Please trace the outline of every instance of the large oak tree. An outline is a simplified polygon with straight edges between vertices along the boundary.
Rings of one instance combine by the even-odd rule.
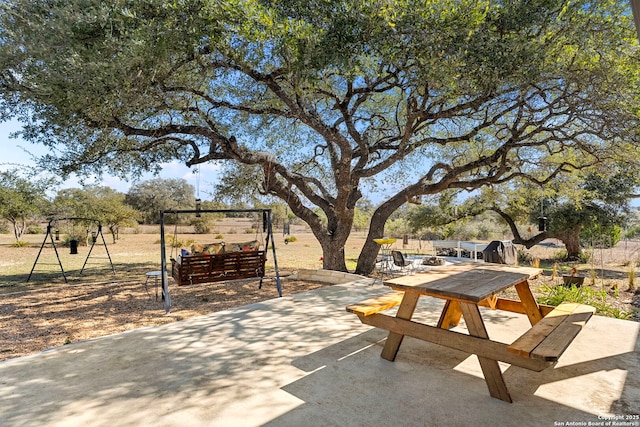
[[[638,46],[627,1],[355,0],[201,0],[59,1],[5,0],[0,3],[0,90],[4,117],[17,116],[28,124],[24,137],[57,150],[43,161],[65,173],[102,170],[127,175],[158,167],[164,161],[180,159],[188,165],[227,160],[260,176],[260,192],[281,198],[311,229],[323,248],[324,268],[345,270],[344,245],[352,227],[356,203],[373,180],[387,195],[372,214],[368,238],[358,260],[357,273],[371,272],[378,249],[372,238],[382,236],[387,218],[410,198],[451,189],[474,189],[519,177],[543,184],[562,174],[595,163],[612,150],[634,151],[638,136]]]

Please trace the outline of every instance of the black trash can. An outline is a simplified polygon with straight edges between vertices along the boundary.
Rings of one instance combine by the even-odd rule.
[[[69,241],[70,247],[70,254],[78,254],[78,245],[79,241],[76,239],[72,239]]]

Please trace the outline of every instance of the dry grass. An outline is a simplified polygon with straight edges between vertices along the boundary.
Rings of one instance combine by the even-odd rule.
[[[105,236],[107,249],[100,239],[87,259],[89,247],[81,245],[77,254],[71,255],[69,249],[56,242],[57,252],[65,274],[61,271],[55,251],[49,242],[41,249],[45,235],[28,235],[23,239],[29,243],[24,247],[14,247],[11,235],[0,235],[0,264],[2,271],[0,278],[0,360],[23,356],[68,343],[118,333],[137,328],[160,325],[192,317],[278,297],[272,250],[268,251],[267,274],[262,289],[258,289],[258,281],[252,280],[181,287],[176,287],[170,279],[172,306],[170,314],[165,314],[163,302],[156,299],[153,278],[148,283],[148,294],[144,286],[147,271],[160,270],[159,227],[141,227],[137,233],[129,232],[122,234],[116,244],[111,243],[111,236]],[[321,250],[311,234],[301,232],[294,243],[284,244],[284,236],[275,236],[277,258],[284,296],[319,288],[325,284],[294,280],[286,278],[300,268],[317,269],[322,267]],[[211,235],[178,234],[178,238],[184,241],[195,240],[200,243],[214,242],[221,232],[228,243],[265,238],[259,233],[245,233],[245,228],[236,222],[232,227],[216,229]],[[347,252],[354,260],[365,236],[354,235],[354,242],[350,243]],[[38,260],[29,282],[26,282],[37,256]],[[84,271],[80,274],[86,259]]]
[[[257,280],[179,287],[170,282],[172,313],[165,314],[163,301],[156,301],[154,283],[150,281],[148,294],[144,287],[146,272],[160,269],[159,228],[148,226],[122,233],[116,244],[106,235],[108,253],[113,263],[114,274],[101,241],[92,250],[91,256],[87,260],[88,247],[80,246],[78,255],[70,255],[68,247],[58,247],[58,255],[66,273],[66,284],[54,251],[49,243],[43,248],[30,281],[26,283],[45,235],[26,235],[27,247],[13,247],[12,235],[0,235],[0,264],[2,271],[0,278],[0,360],[23,356],[52,347],[147,326],[154,326],[277,297],[275,279],[267,279],[259,291]],[[640,306],[639,294],[626,290],[625,280],[629,271],[629,260],[636,262],[640,247],[626,246],[596,255],[591,265],[575,265],[583,276],[594,270],[598,279],[593,287],[607,290],[607,302],[626,312]],[[321,250],[313,235],[300,227],[292,231],[297,241],[285,245],[283,235],[275,236],[278,262],[285,296],[328,285],[287,279],[289,275],[300,269],[318,269],[322,267]],[[202,243],[215,242],[221,233],[228,243],[264,238],[260,233],[247,233],[249,225],[236,220],[230,224],[220,223],[210,235],[187,234],[181,229],[177,237],[185,242],[192,240]],[[354,269],[356,260],[365,238],[364,233],[354,233],[345,248],[348,268]],[[551,263],[547,261],[549,268],[545,275],[533,283],[534,290],[544,285],[557,285],[570,266],[561,264],[557,277],[553,277]],[[410,241],[406,247],[399,240],[396,246],[409,253],[432,254],[432,249],[423,242]],[[559,250],[555,248],[538,248],[533,259],[548,260]],[[268,250],[267,276],[274,276],[273,254]],[[79,274],[86,259],[85,271]]]

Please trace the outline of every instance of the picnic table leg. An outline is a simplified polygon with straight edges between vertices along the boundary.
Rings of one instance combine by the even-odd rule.
[[[497,361],[477,354],[479,361],[491,396],[498,399],[511,403],[512,401],[498,363]],[[488,335],[477,305],[472,303],[460,302],[460,306],[470,335],[482,338],[489,339]]]
[[[417,293],[409,292],[405,292],[401,303],[397,312],[396,317],[401,319],[410,320],[413,315],[420,295]],[[388,336],[384,347],[381,356],[383,358],[390,361],[394,361],[400,346],[405,335],[397,333],[390,332]]]
[[[452,300],[447,300],[445,304],[444,308],[438,322],[437,327],[445,329],[449,329],[458,325],[460,321],[462,316],[462,312],[459,305],[458,301]]]
[[[528,281],[524,281],[516,285],[515,287],[519,297],[524,307],[529,320],[532,326],[539,322],[543,317],[539,307],[533,295],[529,286]]]

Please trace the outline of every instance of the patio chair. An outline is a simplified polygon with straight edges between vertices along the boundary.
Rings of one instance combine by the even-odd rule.
[[[405,259],[404,255],[399,251],[393,250],[391,253],[394,265],[400,267],[401,271],[405,274],[406,270],[410,270],[410,274],[414,272],[414,266],[412,261]]]

